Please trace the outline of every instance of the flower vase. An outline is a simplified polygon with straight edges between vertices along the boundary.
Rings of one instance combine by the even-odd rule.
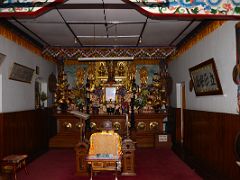
[[[140,108],[138,110],[138,114],[142,113],[143,110]]]
[[[61,103],[59,107],[60,107],[61,111],[63,112],[67,111],[68,107],[69,106],[65,103]]]
[[[44,101],[42,101],[41,104],[41,109],[44,109]]]

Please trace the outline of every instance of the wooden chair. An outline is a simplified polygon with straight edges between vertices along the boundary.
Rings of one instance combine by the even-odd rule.
[[[92,180],[93,176],[93,172],[106,171],[115,171],[115,180],[117,180],[117,174],[121,169],[121,158],[122,154],[121,147],[121,137],[116,133],[112,130],[108,131],[104,131],[92,134],[90,138],[90,146],[88,155],[86,159],[86,161],[90,164],[91,168],[91,175],[90,180]]]
[[[24,167],[25,173],[28,174],[28,172],[26,166],[26,160],[28,156],[24,154],[25,155],[20,155],[12,154],[14,155],[10,155],[5,157],[0,161],[2,171],[3,170],[8,170],[12,171],[13,177],[14,175],[14,180],[17,180],[17,169],[19,169],[23,167]]]

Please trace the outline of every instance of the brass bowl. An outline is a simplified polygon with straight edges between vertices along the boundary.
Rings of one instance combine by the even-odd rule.
[[[83,123],[79,122],[75,124],[75,127],[79,129],[83,127]]]
[[[95,122],[91,122],[90,125],[91,129],[95,130],[97,127],[96,123]]]
[[[158,122],[154,121],[155,122],[150,122],[150,129],[153,130],[157,130],[158,128],[158,124],[159,126]]]
[[[66,129],[68,129],[72,128],[72,124],[69,122],[64,122],[63,125]]]
[[[113,126],[116,130],[120,130],[121,128],[121,124],[119,122],[115,122],[114,121]]]
[[[144,122],[139,122],[137,126],[137,129],[142,130],[144,130],[146,127],[146,123]]]

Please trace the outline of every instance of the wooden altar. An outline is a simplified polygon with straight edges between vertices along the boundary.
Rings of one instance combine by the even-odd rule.
[[[155,147],[157,134],[163,134],[163,119],[168,115],[165,113],[143,113],[141,114],[135,114],[135,129],[130,131],[131,139],[136,142],[136,147]],[[60,114],[56,114],[55,116],[57,120],[58,124],[58,131],[57,135],[50,139],[49,147],[53,148],[66,147],[64,148],[70,147],[74,147],[79,142],[80,138],[80,128],[79,119],[69,113],[62,113]],[[91,132],[87,132],[88,136],[92,133],[99,131],[102,125],[102,122],[106,120],[111,120],[115,131],[119,133],[123,138],[126,136],[126,115],[117,115],[99,114],[94,115],[90,115],[90,120]],[[130,120],[130,113],[129,115],[129,122]]]

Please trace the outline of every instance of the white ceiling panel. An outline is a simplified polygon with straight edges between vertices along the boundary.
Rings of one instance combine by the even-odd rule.
[[[37,22],[49,22],[53,23],[57,22],[60,23],[58,22],[63,22],[62,18],[61,17],[57,11],[58,10],[53,9],[53,10],[47,12],[36,18],[30,19],[19,19],[19,21],[24,22],[29,22],[31,23],[34,22],[32,23]]]
[[[118,39],[110,38],[94,39],[89,38],[87,39],[81,39],[81,41],[83,45],[96,46],[120,46],[124,45],[125,46],[136,46],[138,39],[139,38],[130,38],[132,39],[126,38],[122,38]]]
[[[24,25],[43,39],[53,46],[66,45],[72,45],[74,42],[74,37],[69,30],[65,24],[32,24],[26,23],[28,24],[24,24]]]
[[[119,36],[136,35],[140,35],[141,31],[143,27],[143,24],[119,24],[115,25],[113,27],[109,28],[109,35],[114,36]]]
[[[106,29],[104,25],[102,24],[95,24],[97,25],[91,24],[74,24],[70,25],[76,35],[83,36],[94,36],[95,33],[95,36],[105,36],[106,34]]]
[[[142,43],[147,46],[153,45],[154,46],[168,46],[182,31],[189,23],[189,21],[152,21],[147,23],[142,39]]]
[[[102,9],[74,9],[68,10],[70,9],[63,9],[65,10],[60,10],[61,13],[64,17],[66,21],[79,21],[90,22],[103,21],[104,19],[104,10]]]
[[[106,9],[106,13],[107,21],[137,21],[145,22],[146,18],[146,17],[142,15],[142,14],[135,10],[131,9]]]

